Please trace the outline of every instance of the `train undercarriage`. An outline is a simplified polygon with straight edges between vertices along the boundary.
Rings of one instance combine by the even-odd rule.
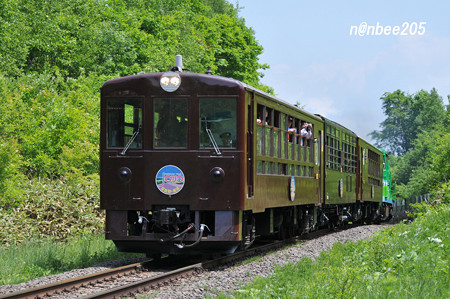
[[[220,253],[231,253],[237,250],[243,250],[251,246],[257,238],[283,239],[311,232],[321,228],[333,228],[350,223],[377,223],[388,220],[392,217],[392,208],[388,203],[359,202],[354,204],[340,205],[305,205],[266,209],[263,213],[253,213],[249,211],[191,211],[188,206],[175,206],[169,207],[157,206],[151,211],[107,211],[107,221],[111,230],[106,234],[111,237],[120,251],[144,252],[149,256],[153,256],[163,253],[175,254]],[[109,222],[108,219],[114,219],[114,223]]]

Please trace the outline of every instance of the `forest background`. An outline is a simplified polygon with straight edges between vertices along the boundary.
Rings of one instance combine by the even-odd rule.
[[[209,65],[214,74],[237,79],[270,93],[275,93],[270,87],[261,84],[262,70],[270,67],[258,61],[263,48],[256,40],[252,29],[247,26],[235,6],[223,0],[0,0],[0,247],[6,247],[33,238],[52,238],[63,241],[70,236],[103,232],[104,213],[99,209],[99,146],[100,86],[109,79],[145,72],[165,71],[174,64],[175,54],[183,54],[184,64],[190,71],[203,73]],[[394,177],[398,184],[398,198],[406,198],[417,194],[433,193],[440,199],[448,202],[450,146],[448,105],[434,89],[428,92],[421,90],[414,94],[407,94],[399,90],[380,94],[386,119],[372,135],[378,146],[390,152]]]

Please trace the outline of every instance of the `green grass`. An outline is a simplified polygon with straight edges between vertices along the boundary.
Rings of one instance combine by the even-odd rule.
[[[448,205],[435,208],[431,208],[409,225],[399,224],[392,228],[386,229],[376,235],[370,240],[364,240],[357,243],[335,244],[332,250],[322,253],[315,262],[305,258],[298,263],[276,268],[274,274],[267,278],[258,278],[252,283],[232,295],[236,298],[450,298],[449,257],[449,231],[450,209]]]
[[[99,180],[98,175],[85,176],[78,172],[68,172],[65,177],[53,180],[46,178],[34,178],[22,181],[20,187],[22,191],[21,196],[12,201],[8,201],[0,196],[0,251],[0,285],[15,284],[39,277],[55,274],[73,269],[86,267],[100,262],[129,257],[139,256],[135,254],[118,253],[112,241],[104,240],[104,211],[100,210],[99,189]]]
[[[100,262],[144,255],[140,254],[118,253],[112,241],[105,240],[103,235],[94,235],[89,237],[81,237],[73,238],[65,242],[59,242],[48,239],[43,241],[31,240],[17,245],[13,245],[7,248],[0,249],[0,285],[15,284],[39,277],[56,274],[73,269],[87,267]]]

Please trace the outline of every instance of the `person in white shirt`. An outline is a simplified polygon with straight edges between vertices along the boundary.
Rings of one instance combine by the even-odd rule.
[[[300,133],[301,140],[301,144],[302,146],[306,144],[304,141],[304,139],[309,140],[312,135],[312,124],[306,122],[302,125]]]

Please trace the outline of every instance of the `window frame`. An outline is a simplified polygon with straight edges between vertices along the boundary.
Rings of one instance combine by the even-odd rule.
[[[238,142],[239,128],[239,100],[239,96],[228,96],[224,97],[222,96],[212,95],[210,96],[198,96],[197,100],[198,106],[198,129],[196,133],[194,133],[198,135],[198,149],[203,150],[210,150],[214,148],[213,146],[202,146],[202,115],[201,117],[202,111],[202,100],[234,100],[235,107],[234,118],[234,132],[230,132],[231,136],[232,146],[224,146],[219,134],[219,138],[213,135],[216,142],[218,146],[221,150],[225,150],[229,149],[236,150],[239,146]],[[222,134],[227,132],[221,132]]]
[[[189,130],[189,125],[191,113],[190,108],[190,97],[186,96],[162,97],[153,97],[151,103],[151,109],[152,131],[152,141],[151,139],[152,148],[156,150],[179,149],[185,150],[189,148],[190,135]],[[183,146],[164,146],[156,145],[157,135],[157,129],[158,125],[156,122],[156,118],[155,116],[156,112],[155,105],[158,100],[168,100],[185,101],[186,109],[186,113],[187,121],[185,125],[186,127],[186,139]],[[158,122],[161,120],[158,115]]]
[[[124,101],[122,102],[131,101],[140,101],[140,118],[137,124],[140,131],[138,136],[140,137],[139,142],[135,148],[133,145],[136,141],[135,139],[128,149],[129,150],[142,150],[144,147],[144,142],[145,138],[143,137],[145,132],[145,102],[144,97],[138,96],[125,96],[127,97],[119,96],[113,97],[107,97],[105,103],[105,149],[122,149],[126,147],[129,140],[124,141],[124,145],[110,146],[110,130],[111,126],[110,115],[110,110],[109,106],[112,101]],[[130,127],[134,127],[129,123],[125,123],[125,107],[126,103],[124,104],[123,123],[122,121],[123,129],[123,137],[125,137],[125,126]],[[128,135],[130,139],[133,135]],[[133,131],[133,133],[137,131]]]

